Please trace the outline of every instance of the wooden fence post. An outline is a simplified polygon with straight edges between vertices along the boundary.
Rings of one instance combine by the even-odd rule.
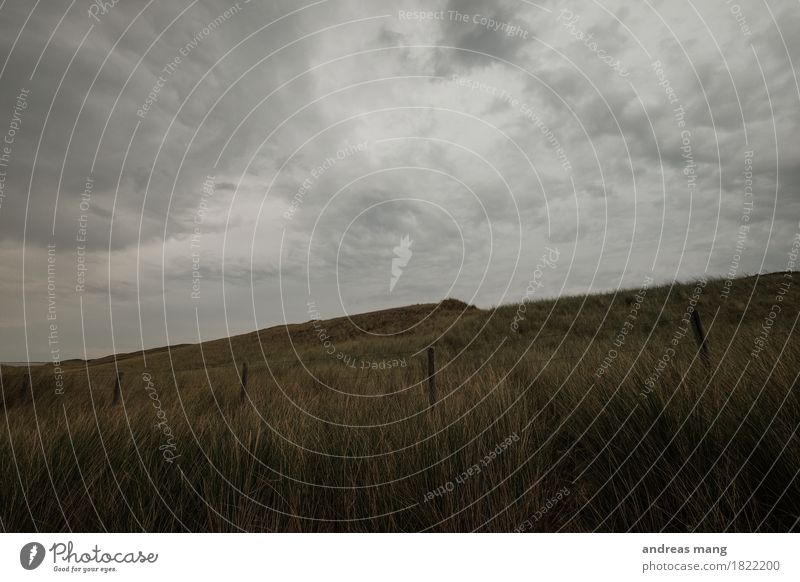
[[[248,379],[248,365],[246,361],[242,363],[241,375],[240,394],[240,402],[243,402],[245,398]]]
[[[703,326],[700,317],[698,309],[695,307],[691,315],[692,324],[695,337],[701,357],[705,366],[710,367],[710,360],[706,338]]]
[[[427,348],[428,372],[429,401],[431,406],[435,404],[437,400],[436,380],[435,375],[436,372],[435,367],[435,348],[431,346]]]
[[[124,376],[123,372],[118,371],[116,375],[113,394],[112,399],[112,405],[117,405],[120,399],[121,395],[121,384]]]

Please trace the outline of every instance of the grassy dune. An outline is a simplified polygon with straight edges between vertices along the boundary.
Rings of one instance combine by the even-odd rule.
[[[31,368],[31,390],[22,369],[2,367],[3,428],[0,432],[0,525],[4,531],[515,531],[797,531],[800,513],[798,368],[800,345],[793,330],[800,312],[797,287],[786,274],[737,279],[725,298],[723,281],[708,281],[697,302],[708,336],[709,366],[701,358],[686,317],[696,284],[652,287],[637,301],[638,290],[552,300],[481,310],[453,300],[327,321],[274,328],[224,340],[64,364],[64,394],[57,394],[51,365]],[[424,347],[436,343],[438,402],[429,407]],[[121,403],[111,406],[114,370],[124,371]],[[249,366],[247,393],[241,399],[238,369],[244,360]],[[779,295],[781,312],[769,315]]]

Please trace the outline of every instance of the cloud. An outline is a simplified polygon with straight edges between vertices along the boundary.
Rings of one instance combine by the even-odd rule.
[[[59,327],[64,348],[81,357],[84,335],[90,356],[109,352],[112,317],[114,346],[122,351],[166,341],[195,341],[197,313],[204,338],[307,318],[309,291],[325,316],[458,296],[483,306],[519,300],[544,245],[558,245],[564,259],[548,280],[545,295],[639,285],[650,268],[659,281],[727,272],[745,210],[745,181],[752,179],[754,198],[743,271],[782,270],[800,212],[797,63],[800,59],[796,8],[787,0],[757,10],[743,5],[740,19],[725,4],[676,8],[672,3],[584,5],[504,1],[377,2],[232,2],[118,3],[95,22],[79,4],[46,7],[10,0],[0,8],[0,58],[8,57],[0,84],[0,139],[15,127],[0,199],[0,252],[6,272],[0,288],[3,360],[47,359],[46,322],[47,245],[56,245]],[[387,287],[393,249],[405,234],[414,239],[414,253],[391,295]],[[85,291],[77,294],[78,264],[87,265]],[[15,121],[14,109],[24,88],[27,106]],[[202,274],[199,299],[190,296],[198,272]],[[753,151],[751,177],[746,178],[745,152]],[[28,332],[28,345],[19,344],[19,329]],[[664,77],[659,79],[652,62],[660,61]],[[627,76],[608,64],[619,61]]]

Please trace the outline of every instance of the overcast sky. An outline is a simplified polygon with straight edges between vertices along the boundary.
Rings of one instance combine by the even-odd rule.
[[[6,0],[0,3],[0,195],[0,361],[33,360],[80,357],[214,338],[309,318],[309,300],[324,317],[455,297],[483,307],[520,301],[535,276],[537,298],[639,286],[648,274],[659,281],[783,270],[800,215],[800,88],[800,6],[796,1],[684,2],[410,2],[324,0],[313,2],[121,1],[103,11],[88,0]],[[534,276],[543,255],[559,258]],[[751,229],[737,240],[742,223]]]

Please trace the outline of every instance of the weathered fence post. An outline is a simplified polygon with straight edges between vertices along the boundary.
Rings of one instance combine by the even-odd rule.
[[[691,319],[695,337],[701,357],[705,366],[710,368],[710,360],[706,338],[703,326],[700,317],[698,309],[695,307],[691,314]]]
[[[112,405],[117,405],[120,399],[121,393],[121,384],[124,377],[124,373],[119,371],[118,371],[116,375],[113,394],[112,399]]]
[[[428,379],[429,397],[430,405],[432,406],[436,403],[437,399],[436,381],[435,374],[436,373],[435,366],[435,348],[431,346],[427,348],[428,372]]]
[[[244,401],[246,393],[248,378],[248,365],[246,361],[242,363],[241,375],[240,394],[240,402]]]

